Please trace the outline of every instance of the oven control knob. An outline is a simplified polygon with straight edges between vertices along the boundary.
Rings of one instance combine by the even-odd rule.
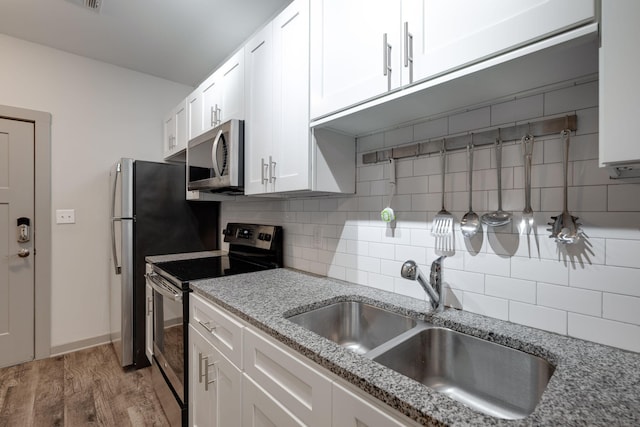
[[[267,242],[271,241],[271,234],[266,233],[264,234],[264,238],[263,240]]]
[[[259,233],[258,238],[258,240],[264,240],[265,238],[265,234],[263,233]]]

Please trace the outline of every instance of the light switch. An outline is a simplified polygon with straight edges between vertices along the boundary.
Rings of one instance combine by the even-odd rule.
[[[56,210],[56,223],[59,224],[71,224],[75,223],[75,210],[73,209],[60,209]]]

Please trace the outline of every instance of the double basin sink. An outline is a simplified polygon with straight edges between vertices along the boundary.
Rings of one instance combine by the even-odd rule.
[[[444,394],[476,410],[495,417],[509,419],[522,419],[532,413],[539,401],[555,368],[542,358],[498,344],[382,309],[362,302],[348,301],[336,303],[289,317],[289,320],[317,334]]]

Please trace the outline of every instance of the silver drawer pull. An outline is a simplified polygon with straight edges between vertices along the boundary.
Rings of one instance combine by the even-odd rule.
[[[213,333],[217,327],[218,326],[209,326],[211,322],[209,321],[203,323],[202,321],[198,320],[198,323],[210,333]]]

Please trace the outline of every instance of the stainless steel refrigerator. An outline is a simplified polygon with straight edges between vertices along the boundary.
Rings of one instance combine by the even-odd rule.
[[[219,202],[186,201],[185,165],[150,162],[123,158],[111,167],[110,177],[111,213],[111,244],[112,270],[110,286],[110,335],[121,366],[132,366],[139,368],[149,365],[145,352],[145,322],[146,310],[145,283],[145,256],[219,249]]]

